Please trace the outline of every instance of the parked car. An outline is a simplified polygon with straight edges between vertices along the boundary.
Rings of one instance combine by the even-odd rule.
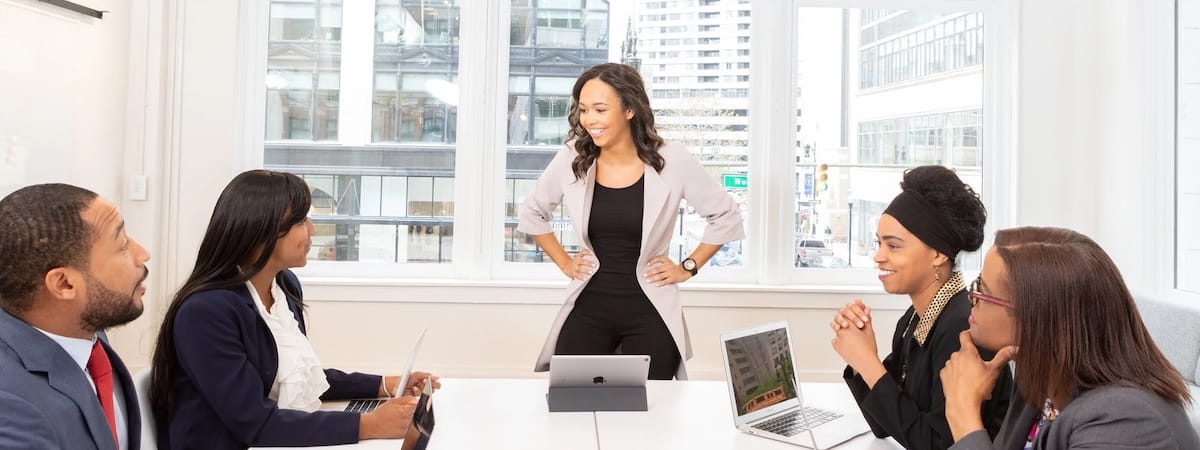
[[[822,240],[814,239],[797,239],[795,250],[795,267],[805,267],[820,266],[824,258],[833,256],[833,250],[826,247]]]

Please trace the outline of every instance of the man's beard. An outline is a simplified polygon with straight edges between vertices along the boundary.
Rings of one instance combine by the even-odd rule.
[[[90,276],[90,274],[84,274],[90,299],[81,316],[81,324],[84,329],[90,331],[100,331],[116,326],[125,324],[139,317],[143,312],[144,306],[133,299],[133,291],[123,294],[107,288],[98,280]],[[142,278],[143,282],[148,275],[148,269],[145,269],[145,273]]]

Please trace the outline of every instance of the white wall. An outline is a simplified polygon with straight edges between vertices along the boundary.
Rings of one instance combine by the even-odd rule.
[[[1025,1],[1021,3],[1019,80],[1017,224],[1068,227],[1092,236],[1115,259],[1131,288],[1141,293],[1156,292],[1160,270],[1171,270],[1156,264],[1156,255],[1169,245],[1159,234],[1157,224],[1169,219],[1153,206],[1161,199],[1161,187],[1173,185],[1173,176],[1157,165],[1158,155],[1168,150],[1147,134],[1157,121],[1173,119],[1156,115],[1158,104],[1153,89],[1158,76],[1170,77],[1171,67],[1158,59],[1171,42],[1170,0],[1067,0],[1051,2]]]
[[[0,0],[0,53],[1,61],[33,61],[35,71],[15,72],[0,64],[0,89],[17,85],[40,89],[39,105],[71,103],[70,129],[76,137],[62,161],[71,161],[71,171],[30,169],[28,182],[41,181],[42,173],[93,187],[110,198],[119,195],[122,175],[145,173],[152,179],[149,202],[121,202],[128,221],[155,253],[146,317],[111,334],[132,367],[146,366],[159,319],[172,291],[187,273],[215,198],[229,178],[246,165],[235,140],[245,103],[238,63],[238,22],[262,18],[241,16],[235,0],[158,0],[146,2],[94,2],[114,13],[102,21],[82,24],[39,14],[24,0]],[[1154,272],[1142,264],[1154,254],[1143,244],[1154,229],[1138,205],[1169,179],[1126,174],[1154,174],[1152,163],[1141,161],[1144,123],[1137,118],[1145,75],[1130,68],[1140,61],[1141,5],[1168,0],[1067,0],[1052,2],[1028,0],[1019,3],[1017,83],[1017,183],[1014,187],[1017,223],[1071,227],[1092,235],[1113,254],[1136,286],[1149,286]],[[350,369],[397,371],[418,326],[430,327],[420,364],[450,376],[528,376],[562,292],[557,285],[478,283],[442,288],[403,281],[369,288],[312,280],[306,283],[312,339],[325,364]],[[769,320],[786,319],[791,322],[800,372],[805,379],[832,379],[842,367],[829,345],[828,321],[837,306],[863,293],[805,287],[779,288],[750,287],[714,290],[692,285],[683,297],[697,357],[690,363],[695,378],[711,378],[721,375],[716,339],[720,331]],[[75,54],[68,42],[94,49],[78,72],[109,81],[108,89],[49,90],[42,54]],[[869,293],[863,297],[877,308],[880,340],[886,341],[907,299]],[[123,145],[121,131],[136,138]],[[122,17],[137,17],[137,23],[122,22]]]
[[[95,8],[111,11],[102,21],[31,0],[0,0],[0,100],[0,156],[0,196],[24,185],[45,182],[68,182],[91,189],[109,198],[119,198],[124,152],[125,113],[130,17],[128,0],[99,0],[92,3]]]

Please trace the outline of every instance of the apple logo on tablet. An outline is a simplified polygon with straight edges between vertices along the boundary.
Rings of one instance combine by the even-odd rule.
[[[605,378],[602,376],[596,376],[592,380],[594,384],[602,384],[606,382]]]

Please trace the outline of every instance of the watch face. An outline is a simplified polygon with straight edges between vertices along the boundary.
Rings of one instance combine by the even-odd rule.
[[[684,260],[682,266],[687,270],[691,270],[695,269],[696,265],[695,261],[689,258]]]

